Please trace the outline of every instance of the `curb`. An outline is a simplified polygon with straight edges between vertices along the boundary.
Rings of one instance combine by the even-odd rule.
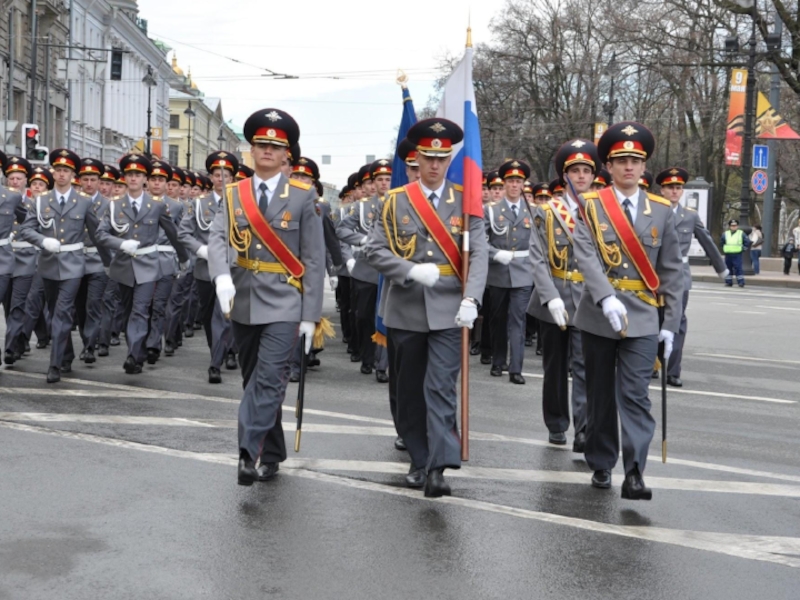
[[[764,287],[790,289],[800,289],[800,278],[788,278],[784,280],[761,279],[757,276],[745,277],[745,287]],[[712,283],[716,283],[723,287],[725,286],[717,275],[692,274],[692,282]]]

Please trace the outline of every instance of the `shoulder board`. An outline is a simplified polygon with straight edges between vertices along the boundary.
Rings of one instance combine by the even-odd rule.
[[[236,188],[238,184],[238,182],[233,182],[235,183],[229,183],[224,186],[227,188]]]
[[[80,196],[89,198],[90,196],[84,192],[82,191],[80,191],[78,192]]]
[[[693,212],[697,212],[697,210],[693,208],[688,207],[684,207],[684,209]]]
[[[591,191],[593,192],[588,192],[581,195],[586,199],[595,199],[599,197],[598,193],[595,191]]]
[[[654,201],[660,204],[668,206],[671,206],[671,203],[666,199],[660,196],[654,194],[648,193],[647,192],[647,197],[652,201]]]
[[[460,192],[463,192],[463,185],[453,183],[452,186],[453,188]]]
[[[311,189],[311,185],[300,181],[296,179],[289,179],[289,184],[292,186],[306,191]]]
[[[363,198],[359,200],[359,202],[364,203],[368,202],[372,199],[370,198]]]
[[[120,200],[121,198],[121,196],[117,195],[119,196],[116,196],[112,197],[112,200]]]
[[[544,203],[536,206],[539,208],[546,211],[551,210],[552,210],[551,206],[547,203]]]
[[[326,199],[322,197],[319,197],[317,200],[318,203],[323,203],[327,204],[328,203]]]
[[[163,198],[160,196],[151,196],[152,200],[158,202],[163,202]]]
[[[494,207],[497,203],[498,202],[491,201],[486,204],[490,207]]]
[[[396,194],[404,191],[404,189],[401,185],[401,187],[394,188],[389,190],[387,193],[388,194]]]

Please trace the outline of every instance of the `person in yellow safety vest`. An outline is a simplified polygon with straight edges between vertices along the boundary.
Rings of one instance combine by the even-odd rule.
[[[735,275],[739,287],[745,287],[745,282],[742,267],[742,258],[744,250],[748,248],[751,244],[749,236],[745,235],[744,231],[738,229],[739,224],[737,220],[733,219],[728,222],[729,230],[724,233],[721,240],[728,274],[725,279],[725,285],[728,287],[733,287],[732,276]]]

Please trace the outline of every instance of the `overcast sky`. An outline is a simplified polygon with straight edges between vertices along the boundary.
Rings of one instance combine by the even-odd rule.
[[[440,59],[448,53],[459,57],[463,52],[470,15],[474,43],[489,41],[489,21],[502,9],[505,0],[407,0],[403,1],[325,0],[237,0],[228,3],[206,0],[139,0],[140,17],[148,21],[149,35],[175,48],[180,66],[188,71],[206,96],[222,98],[223,115],[240,128],[251,113],[261,108],[276,107],[288,111],[300,124],[302,153],[320,163],[322,180],[343,186],[348,175],[364,164],[366,155],[387,156],[401,116],[401,91],[395,82],[397,69],[404,69],[410,78],[409,87],[417,109],[423,108],[432,92]],[[272,80],[262,76],[267,70],[301,77],[296,80]],[[332,164],[323,166],[320,161],[322,154],[332,154]]]

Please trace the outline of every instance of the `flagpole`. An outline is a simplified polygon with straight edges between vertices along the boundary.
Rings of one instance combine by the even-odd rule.
[[[465,462],[469,460],[469,369],[470,329],[463,327],[461,334],[461,428],[462,432],[461,459]],[[466,292],[469,270],[470,242],[470,216],[462,195],[462,206],[463,210],[462,227],[462,297]],[[466,48],[472,48],[471,28],[468,24],[467,33]]]

